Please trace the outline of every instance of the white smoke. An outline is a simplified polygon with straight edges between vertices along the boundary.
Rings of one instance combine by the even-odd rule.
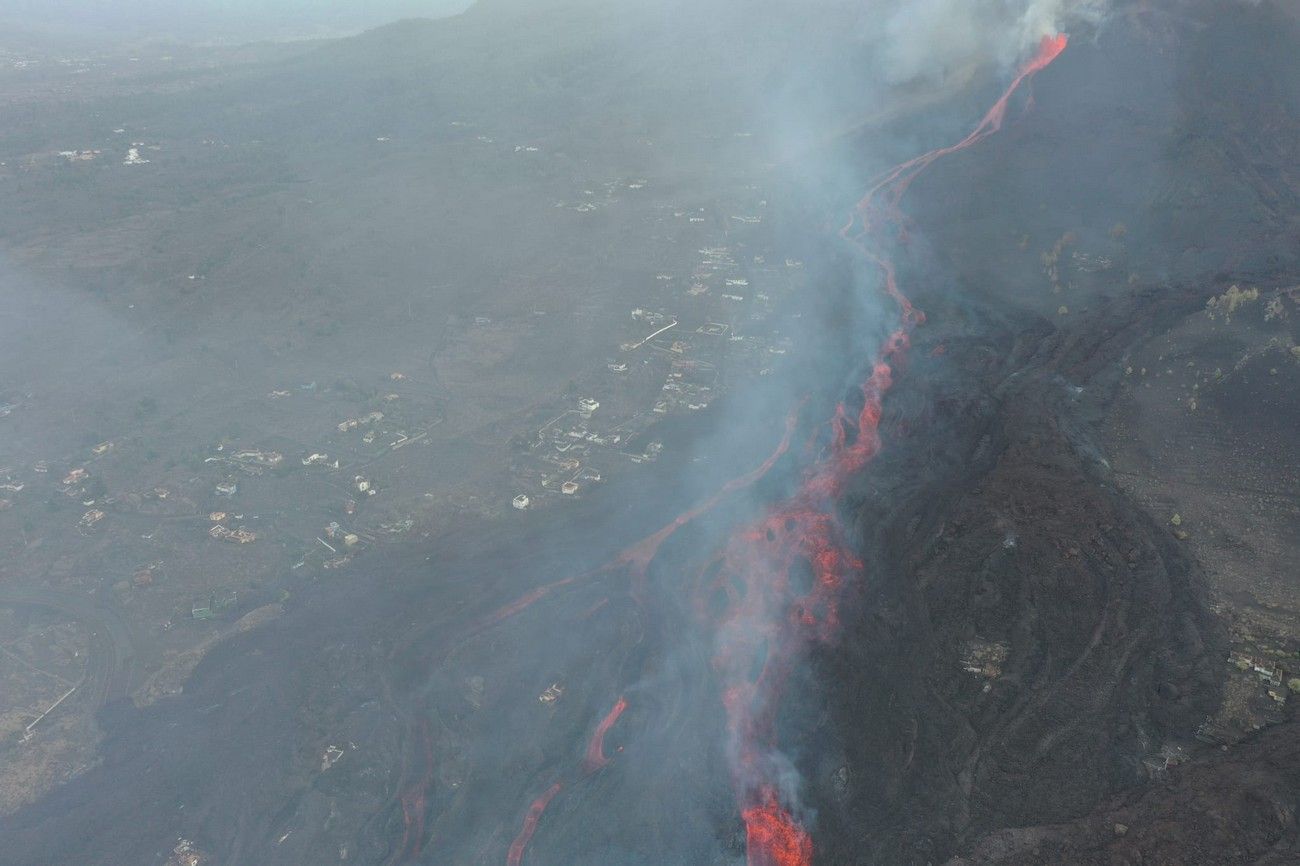
[[[1108,0],[892,0],[879,31],[884,78],[891,85],[923,78],[941,79],[956,70],[991,64],[1009,66],[1031,53],[1041,39],[1083,24],[1095,25],[1105,16]],[[880,21],[879,8],[873,10],[872,21]]]

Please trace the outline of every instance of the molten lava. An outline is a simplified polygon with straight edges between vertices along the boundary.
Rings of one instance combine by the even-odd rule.
[[[418,727],[419,740],[423,757],[423,771],[421,777],[403,791],[400,798],[405,826],[403,838],[396,862],[405,862],[418,858],[423,846],[427,790],[432,782],[434,769],[432,740],[428,720],[422,719]]]
[[[812,855],[812,845],[810,837],[799,825],[795,823],[780,805],[774,792],[768,789],[758,804],[744,810],[742,814],[746,827],[747,835],[748,862],[753,866],[796,866],[811,863]]]
[[[757,467],[744,475],[731,479],[711,497],[694,506],[654,534],[645,538],[623,551],[616,560],[617,564],[627,565],[638,579],[643,579],[650,563],[654,558],[662,544],[676,531],[712,509],[731,493],[752,485],[768,473],[780,458],[788,451],[797,423],[797,412],[792,412],[787,415],[784,435],[772,453]]]
[[[574,577],[569,577],[538,587],[510,603],[505,605],[478,622],[473,627],[474,632],[485,630],[515,615],[555,590],[569,585],[575,582],[578,578]]]
[[[609,730],[617,721],[627,707],[627,700],[621,696],[611,710],[602,720],[599,724],[588,747],[584,762],[584,770],[588,773],[592,772],[605,766],[609,762],[604,753],[604,739]]]
[[[507,866],[520,866],[524,852],[536,829],[539,820],[552,799],[562,790],[562,784],[557,781],[533,802],[525,816],[522,828],[510,846],[507,859]]]
[[[1066,35],[1047,37],[971,133],[957,143],[922,154],[887,171],[868,189],[839,233],[880,269],[885,294],[898,305],[901,321],[885,340],[860,388],[862,407],[855,415],[841,402],[831,420],[830,448],[807,469],[796,492],[757,521],[735,532],[705,574],[713,575],[703,586],[702,609],[720,610],[713,664],[721,686],[734,786],[745,826],[748,866],[811,866],[813,855],[812,837],[797,819],[777,782],[790,768],[777,750],[776,717],[784,685],[803,646],[832,639],[840,627],[837,606],[847,584],[862,574],[863,564],[851,551],[836,515],[836,504],[847,483],[879,453],[882,404],[910,344],[911,331],[925,319],[899,288],[894,264],[886,253],[888,226],[903,237],[905,220],[898,204],[913,181],[936,160],[976,144],[1001,129],[1012,96],[1022,84],[1053,61],[1066,48]],[[761,479],[789,449],[798,416],[790,413],[782,440],[767,460],[622,553],[607,567],[625,567],[634,578],[633,597],[639,599],[647,571],[663,543],[674,533],[720,503],[724,497]],[[545,809],[564,787],[558,780],[532,803],[508,852],[507,866],[519,866]],[[580,579],[572,576],[535,589],[478,621],[470,631],[476,633],[515,615],[547,595]],[[585,755],[583,771],[586,776],[607,765],[603,739],[628,706],[621,696],[596,728]],[[430,762],[424,781],[402,797],[408,820],[408,839],[422,832],[423,791],[433,770]]]
[[[802,645],[831,638],[839,627],[837,604],[848,581],[862,572],[862,564],[848,549],[834,508],[846,482],[875,457],[881,446],[878,430],[884,397],[893,383],[893,370],[909,348],[911,331],[925,319],[898,287],[895,266],[884,250],[889,243],[884,230],[891,226],[902,236],[905,222],[898,205],[912,182],[934,161],[976,144],[1002,127],[1011,97],[1023,82],[1052,62],[1066,46],[1065,35],[1044,38],[1036,55],[1025,65],[971,133],[954,145],[933,150],[888,170],[864,195],[841,234],[880,268],[885,293],[899,306],[900,322],[881,347],[869,375],[860,387],[863,403],[855,418],[842,403],[833,418],[830,451],[806,472],[798,491],[759,521],[734,533],[721,555],[721,565],[707,589],[723,607],[713,664],[720,680],[730,742],[733,777],[746,829],[748,866],[809,866],[813,855],[811,838],[782,800],[775,782],[783,769],[776,745],[775,718],[784,684]]]

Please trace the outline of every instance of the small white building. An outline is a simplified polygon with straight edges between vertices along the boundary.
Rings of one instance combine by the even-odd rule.
[[[531,502],[530,497],[525,494],[519,494],[514,497],[512,501],[512,506],[516,509],[521,511],[527,509]]]

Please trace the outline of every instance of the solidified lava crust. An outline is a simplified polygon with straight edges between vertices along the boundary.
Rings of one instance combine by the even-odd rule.
[[[813,859],[812,841],[779,793],[773,755],[779,752],[774,722],[786,679],[805,645],[830,640],[839,629],[838,606],[846,583],[864,566],[849,550],[834,510],[845,486],[880,452],[882,403],[893,382],[893,369],[904,359],[913,329],[924,318],[898,286],[895,267],[885,249],[893,243],[887,231],[903,232],[901,201],[911,183],[935,161],[976,144],[1001,129],[1011,97],[1024,81],[1048,66],[1066,48],[1067,36],[1044,37],[1036,55],[1026,64],[972,132],[956,144],[928,152],[894,167],[869,189],[841,234],[880,268],[885,293],[897,303],[901,322],[885,341],[866,380],[860,386],[863,406],[853,419],[841,403],[834,414],[831,453],[809,470],[797,493],[786,502],[773,506],[759,523],[736,532],[726,549],[716,585],[728,594],[726,608],[719,621],[714,664],[723,692],[735,784],[745,825],[749,866],[809,866]],[[792,593],[789,576],[799,561],[812,565],[811,588]],[[755,673],[755,657],[762,660]]]

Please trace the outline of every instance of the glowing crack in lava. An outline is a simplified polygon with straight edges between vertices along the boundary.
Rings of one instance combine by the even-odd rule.
[[[862,563],[847,549],[834,507],[847,481],[875,457],[881,446],[878,430],[884,397],[892,383],[893,368],[904,358],[913,328],[925,319],[898,288],[894,264],[883,250],[887,246],[886,229],[892,226],[902,238],[905,223],[898,205],[909,186],[934,161],[978,143],[1001,128],[1012,96],[1022,83],[1051,63],[1066,48],[1067,36],[1044,37],[1035,56],[1026,63],[972,132],[956,144],[934,150],[889,169],[864,195],[841,234],[881,269],[885,293],[900,306],[900,323],[880,347],[870,374],[860,387],[863,404],[855,418],[841,402],[833,418],[830,451],[807,471],[796,494],[770,509],[764,518],[734,533],[708,573],[714,575],[704,588],[722,612],[713,662],[720,681],[727,723],[733,778],[746,831],[749,866],[808,866],[814,857],[811,837],[792,812],[793,792],[782,789],[780,780],[790,776],[788,761],[776,748],[775,718],[782,690],[801,646],[833,637],[838,627],[837,603],[847,582],[862,571]]]

